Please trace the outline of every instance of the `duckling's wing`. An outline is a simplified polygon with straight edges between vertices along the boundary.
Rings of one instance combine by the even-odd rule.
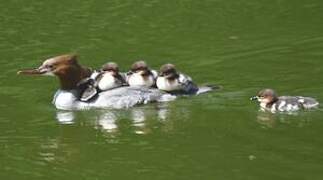
[[[90,100],[98,94],[97,88],[91,85],[89,86],[83,91],[81,95],[80,100],[86,102]]]
[[[184,74],[180,74],[178,80],[182,87],[182,91],[184,91],[184,93],[191,94],[196,94],[196,93],[199,89],[197,85],[194,82],[193,84],[192,78]]]
[[[117,83],[123,85],[127,85],[126,78],[126,77],[124,73],[119,73],[115,75],[115,77],[117,81]]]
[[[307,97],[297,96],[297,101],[306,109],[318,107],[319,103],[316,99],[309,97]]]
[[[155,70],[151,70],[151,72],[153,76],[154,79],[156,80],[158,76],[158,72]]]

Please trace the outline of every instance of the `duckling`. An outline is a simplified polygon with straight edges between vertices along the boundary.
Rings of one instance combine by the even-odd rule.
[[[118,87],[125,85],[126,83],[124,75],[119,72],[119,68],[117,64],[113,62],[109,62],[109,63],[104,64],[101,69],[99,74],[96,77],[97,85],[100,90],[103,91]]]
[[[178,92],[188,94],[194,94],[200,89],[193,82],[191,77],[188,76],[182,73],[177,72],[175,65],[171,64],[165,64],[161,66],[159,74],[156,81],[156,86],[157,84],[158,89],[163,90],[169,92]]]
[[[260,104],[260,107],[264,110],[268,110],[272,112],[280,111],[281,112],[290,112],[297,111],[303,109],[308,109],[315,108],[319,106],[319,102],[313,98],[312,97],[294,96],[277,96],[276,92],[272,89],[264,89],[260,91],[259,91],[258,95],[251,98],[249,99],[253,100],[257,100]]]
[[[130,70],[127,74],[127,82],[129,86],[137,86],[152,87],[155,85],[155,81],[157,76],[157,72],[155,70],[151,70],[148,66],[145,61],[138,61],[134,63],[133,63]]]
[[[107,91],[108,90],[126,85],[126,83],[124,75],[119,72],[119,68],[117,64],[113,62],[109,62],[105,64],[97,71],[93,72],[90,78],[86,79],[85,82],[82,82],[86,87],[82,93],[80,100],[83,101],[88,101],[94,97],[94,96],[103,91]]]

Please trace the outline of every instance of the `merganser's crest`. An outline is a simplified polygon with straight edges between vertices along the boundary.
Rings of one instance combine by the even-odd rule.
[[[306,109],[315,108],[319,106],[319,102],[313,98],[309,97],[297,96],[282,96],[278,97],[274,90],[270,89],[264,89],[259,92],[257,96],[251,98],[251,100],[258,100],[260,103],[260,107],[264,110],[268,110],[272,112],[278,112],[276,111],[284,112],[288,112],[297,111],[301,109]]]

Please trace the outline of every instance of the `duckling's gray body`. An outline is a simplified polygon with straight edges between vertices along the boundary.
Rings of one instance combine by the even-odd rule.
[[[315,99],[310,97],[296,96],[280,96],[277,101],[270,106],[267,108],[269,108],[273,111],[297,111],[301,109],[308,109],[317,107],[320,104]]]

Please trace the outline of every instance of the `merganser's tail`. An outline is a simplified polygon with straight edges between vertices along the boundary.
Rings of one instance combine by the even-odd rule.
[[[216,90],[222,89],[222,86],[218,85],[203,85],[198,87],[198,92],[197,90],[196,95],[202,94],[205,93]]]

